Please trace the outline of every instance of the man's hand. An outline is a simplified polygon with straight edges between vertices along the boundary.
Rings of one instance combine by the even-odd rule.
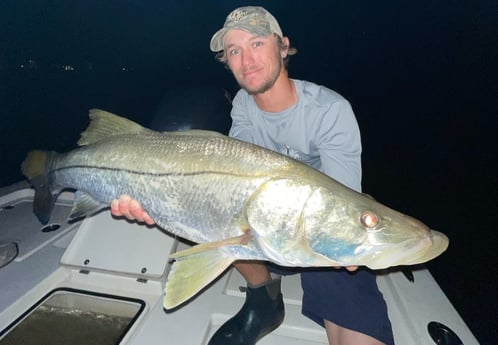
[[[112,215],[120,217],[123,216],[129,220],[135,220],[139,222],[143,222],[149,225],[153,225],[156,223],[142,207],[138,201],[134,199],[127,195],[122,195],[119,200],[115,199],[111,202],[111,211]]]

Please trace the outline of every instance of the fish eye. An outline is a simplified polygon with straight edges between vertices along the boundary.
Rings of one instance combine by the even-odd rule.
[[[374,212],[370,211],[365,211],[361,214],[360,219],[360,221],[363,226],[370,229],[375,228],[378,224],[379,220],[377,216]]]

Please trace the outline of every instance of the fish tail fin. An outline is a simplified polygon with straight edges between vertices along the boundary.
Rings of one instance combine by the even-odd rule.
[[[50,218],[51,213],[56,200],[59,193],[52,190],[52,187],[46,173],[51,165],[56,153],[47,151],[36,150],[29,152],[26,158],[21,165],[21,170],[35,190],[33,209],[34,213],[42,224],[47,224]]]
[[[23,162],[21,166],[21,170],[28,180],[31,180],[37,176],[44,174],[46,169],[47,161],[49,158],[49,152],[45,151],[38,150],[34,150],[29,152],[26,158]]]
[[[195,295],[220,275],[233,263],[234,259],[223,254],[220,248],[214,248],[203,252],[176,259],[172,266],[168,276],[168,280],[165,287],[164,308],[170,310],[182,304]]]

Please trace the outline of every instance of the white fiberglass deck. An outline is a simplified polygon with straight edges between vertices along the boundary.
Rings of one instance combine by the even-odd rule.
[[[189,303],[173,312],[165,312],[162,307],[163,289],[168,269],[168,255],[184,245],[160,230],[113,219],[108,211],[74,224],[68,224],[66,218],[71,209],[72,194],[64,193],[59,199],[50,224],[60,224],[60,229],[53,226],[42,231],[42,227],[32,212],[32,191],[29,187],[0,193],[0,242],[16,242],[20,254],[10,263],[0,269],[0,339],[6,335],[16,320],[51,291],[56,289],[67,288],[79,291],[88,291],[91,296],[117,296],[121,298],[143,301],[144,307],[118,343],[130,345],[159,344],[190,345],[205,344],[214,330],[238,310],[242,304],[244,297],[237,288],[245,283],[236,271],[229,272]],[[378,276],[378,283],[387,302],[397,345],[432,345],[437,343],[429,336],[427,329],[429,322],[434,321],[444,324],[455,332],[465,345],[479,344],[427,270],[422,269],[414,272],[415,283],[410,282],[399,272]],[[283,292],[286,304],[286,317],[283,325],[258,343],[263,345],[292,344],[327,344],[324,330],[300,314],[301,289],[298,275],[283,278]]]

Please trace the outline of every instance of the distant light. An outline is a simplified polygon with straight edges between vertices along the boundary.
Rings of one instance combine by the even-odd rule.
[[[38,69],[38,65],[36,61],[32,59],[28,59],[27,62],[23,63],[20,64],[19,67],[21,69],[35,70]]]

